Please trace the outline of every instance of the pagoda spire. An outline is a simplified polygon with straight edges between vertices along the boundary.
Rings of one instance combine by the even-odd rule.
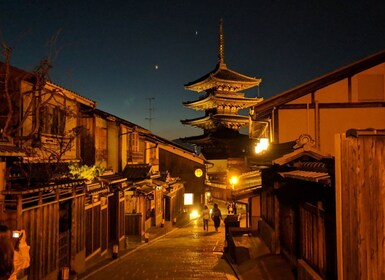
[[[224,62],[224,43],[223,26],[223,21],[221,17],[220,20],[219,37],[219,46],[218,55],[219,63],[218,61],[220,68],[221,66],[226,67],[226,64]]]

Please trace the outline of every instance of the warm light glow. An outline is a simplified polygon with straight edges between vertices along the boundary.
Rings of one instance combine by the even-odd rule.
[[[198,211],[196,210],[192,210],[190,214],[190,219],[193,220],[191,219],[196,219],[200,217],[200,215]]]
[[[203,175],[203,173],[202,169],[198,168],[197,168],[194,173],[195,173],[195,176],[199,178]]]
[[[260,138],[258,143],[257,144],[255,148],[255,152],[258,154],[262,152],[267,150],[269,146],[269,139],[267,138]]]
[[[184,196],[184,205],[193,205],[193,193],[185,193]]]
[[[233,189],[234,187],[238,182],[238,177],[236,176],[232,176],[229,181],[230,181],[230,184],[232,185]]]

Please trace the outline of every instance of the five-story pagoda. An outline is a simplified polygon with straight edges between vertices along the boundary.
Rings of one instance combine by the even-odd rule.
[[[249,117],[237,114],[239,110],[249,108],[261,102],[263,98],[247,98],[241,91],[260,85],[261,79],[255,78],[243,75],[229,69],[224,62],[224,40],[222,22],[222,18],[220,22],[218,63],[213,71],[196,80],[185,85],[185,89],[204,93],[198,100],[194,101],[184,102],[183,106],[196,110],[204,110],[206,114],[202,117],[194,119],[181,120],[182,124],[194,126],[203,129],[203,135],[183,138],[182,141],[197,145],[202,148],[202,153],[206,159],[215,159],[237,157],[243,156],[249,148],[249,140],[248,135],[244,135],[239,133],[240,128],[249,124]]]

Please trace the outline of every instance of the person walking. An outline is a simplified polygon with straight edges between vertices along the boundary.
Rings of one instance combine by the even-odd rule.
[[[8,280],[12,274],[14,270],[14,248],[10,230],[9,230],[7,226],[1,225],[0,226],[0,280]]]
[[[202,210],[203,225],[203,229],[206,231],[208,231],[208,225],[210,217],[210,210],[209,210],[207,205],[205,205],[203,211]]]
[[[0,225],[0,280],[17,280],[17,274],[30,265],[30,256],[29,254],[30,246],[27,245],[26,240],[26,234],[24,230],[14,231],[18,236],[13,236],[11,231],[8,227],[4,225]]]
[[[212,218],[214,222],[215,231],[218,232],[218,228],[219,228],[222,217],[220,209],[219,210],[218,204],[215,203],[213,207],[212,214]]]

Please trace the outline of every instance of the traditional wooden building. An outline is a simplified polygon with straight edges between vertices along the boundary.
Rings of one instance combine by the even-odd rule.
[[[261,219],[259,223],[260,234],[272,252],[282,254],[287,258],[298,275],[298,279],[311,279],[316,274],[325,279],[335,279],[336,273],[335,262],[336,258],[335,249],[335,207],[334,186],[332,182],[334,175],[334,161],[330,155],[323,154],[310,145],[301,143],[290,152],[272,160],[270,166],[262,169]]]
[[[1,88],[0,124],[2,144],[1,153],[2,169],[0,181],[1,197],[1,203],[0,221],[14,229],[25,229],[27,242],[30,246],[31,264],[27,272],[29,279],[57,279],[62,267],[71,267],[75,270],[84,270],[85,258],[85,219],[84,212],[86,192],[85,180],[76,180],[69,178],[67,166],[69,162],[75,162],[80,161],[80,146],[77,138],[81,129],[79,120],[81,106],[95,107],[95,102],[81,96],[76,93],[46,80],[44,69],[49,66],[43,63],[38,69],[31,73],[0,63],[1,73],[7,72],[1,77],[7,77]]]
[[[385,131],[384,126],[379,129],[350,129],[336,136],[336,205],[337,239],[338,279],[342,280],[353,279],[382,279],[385,275],[385,253],[384,235],[385,191],[385,171],[384,167],[385,149]]]
[[[298,86],[276,95],[254,106],[251,110],[251,123],[250,136],[255,139],[259,139],[262,133],[273,143],[284,143],[298,138],[302,134],[308,134],[315,142],[316,147],[322,152],[334,155],[334,134],[342,133],[353,127],[361,129],[384,126],[385,102],[385,50]]]
[[[183,181],[184,189],[184,193],[193,196],[193,204],[195,207],[199,207],[204,204],[204,196],[206,184],[206,160],[200,156],[188,150],[169,141],[164,141],[159,144],[159,153],[160,171],[163,175],[169,173],[172,178],[179,178],[182,183]],[[177,193],[181,195],[181,192]]]
[[[336,279],[336,258],[329,252],[336,252],[336,248],[329,247],[336,243],[339,248],[341,239],[334,242],[336,206],[331,197],[334,193],[336,184],[333,169],[327,168],[326,175],[330,184],[319,183],[317,174],[305,175],[302,169],[310,167],[302,164],[295,171],[279,170],[291,162],[287,160],[283,166],[277,162],[273,165],[274,160],[281,157],[286,158],[296,152],[292,141],[302,135],[303,148],[311,144],[312,150],[301,152],[305,155],[322,166],[326,159],[325,155],[335,155],[335,135],[343,132],[352,127],[366,128],[371,127],[384,127],[385,99],[385,52],[383,51],[272,97],[254,106],[250,111],[251,119],[250,137],[258,141],[263,138],[269,139],[271,143],[268,149],[250,158],[249,163],[262,169],[262,188],[272,192],[263,192],[261,199],[261,208],[262,220],[260,224],[262,235],[273,252],[282,253],[294,264],[298,272],[298,279]],[[308,185],[313,187],[290,194],[290,190],[279,199],[279,193],[284,189],[280,185],[291,186],[295,180],[297,186]],[[276,147],[292,145],[287,151],[281,151],[280,155],[272,158]],[[292,221],[298,225],[298,220],[302,226],[293,231]],[[292,161],[303,161],[299,153]],[[304,190],[322,190],[315,193],[307,192],[308,198]],[[274,171],[275,177],[265,175]],[[297,205],[297,212],[293,211],[292,205]],[[284,215],[292,219],[285,222]],[[311,163],[311,168],[315,168],[317,163]],[[297,236],[302,243],[298,247]],[[262,168],[267,165],[269,169]]]

